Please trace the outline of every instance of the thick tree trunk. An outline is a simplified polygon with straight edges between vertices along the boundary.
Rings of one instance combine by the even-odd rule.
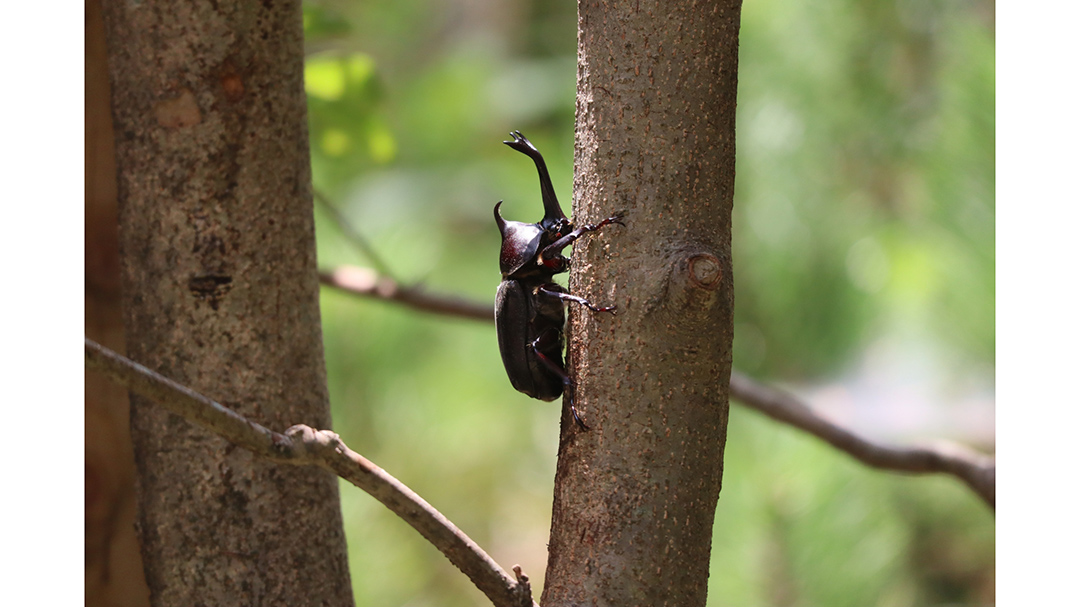
[[[119,173],[120,233],[128,356],[280,432],[298,422],[325,429],[330,426],[321,340],[302,63],[303,50],[299,0],[232,3],[148,1],[104,3]],[[133,398],[132,429],[137,469],[138,527],[147,582],[154,605],[348,605],[352,603],[336,478],[327,471],[269,465],[139,398]]]
[[[601,304],[618,303],[618,316],[572,313],[571,357],[577,406],[593,429],[585,433],[563,419],[544,605],[705,605],[713,520],[722,477],[733,330],[733,291],[730,232],[735,160],[735,119],[740,1],[661,3],[579,1],[579,57],[574,218],[580,225],[623,211],[627,225],[578,242],[570,290]]]

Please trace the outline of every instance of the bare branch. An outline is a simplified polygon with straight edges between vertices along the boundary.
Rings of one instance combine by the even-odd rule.
[[[410,489],[382,469],[348,448],[334,432],[316,430],[304,425],[293,426],[283,434],[272,431],[204,396],[108,349],[87,338],[85,342],[85,358],[87,367],[102,373],[133,391],[156,402],[171,412],[197,424],[250,451],[277,462],[295,465],[315,465],[330,470],[370,494],[409,524],[438,549],[476,585],[498,607],[524,607],[534,605],[527,579],[515,566],[516,577],[510,575],[475,543],[444,516]]]
[[[433,313],[477,320],[494,321],[494,304],[480,304],[452,295],[428,293],[420,287],[403,287],[392,279],[371,269],[352,266],[340,266],[331,272],[320,271],[320,282],[325,285],[358,295],[397,302],[415,309]]]
[[[995,459],[955,444],[943,443],[920,447],[894,447],[875,444],[821,417],[794,396],[780,390],[761,384],[738,372],[733,372],[730,381],[730,395],[741,403],[764,414],[773,419],[803,430],[821,439],[865,464],[874,468],[909,473],[946,473],[957,477],[965,483],[993,509],[995,505]]]
[[[944,473],[953,475],[962,480],[993,509],[995,504],[995,459],[952,443],[940,443],[930,446],[905,448],[878,445],[824,419],[792,395],[759,383],[736,371],[732,371],[730,395],[743,405],[761,412],[775,420],[798,428],[818,437],[869,466],[885,470],[910,473]],[[394,301],[423,311],[491,322],[494,317],[490,306],[473,302],[454,296],[424,293],[416,289],[402,287],[371,269],[343,266],[334,271],[319,274],[322,283],[357,295]]]

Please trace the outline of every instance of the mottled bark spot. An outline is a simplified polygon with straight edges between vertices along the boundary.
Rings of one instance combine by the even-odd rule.
[[[189,90],[185,89],[179,96],[159,102],[154,106],[154,114],[159,125],[166,128],[180,128],[193,126],[201,122],[201,113],[193,93]]]
[[[231,102],[239,101],[243,97],[245,88],[243,81],[240,76],[234,73],[229,73],[222,77],[221,82],[226,98]]]
[[[217,311],[221,301],[224,297],[231,289],[231,284],[233,280],[230,276],[213,275],[193,276],[189,281],[188,286],[189,290],[196,298],[207,302],[213,310]]]

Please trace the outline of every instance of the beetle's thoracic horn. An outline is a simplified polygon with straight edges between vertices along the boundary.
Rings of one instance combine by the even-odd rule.
[[[499,209],[503,201],[500,200],[494,207],[494,216],[501,235],[502,234],[505,235],[506,227],[506,222],[501,216]]]

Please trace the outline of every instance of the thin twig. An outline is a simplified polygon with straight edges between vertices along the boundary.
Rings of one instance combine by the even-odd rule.
[[[955,444],[945,443],[919,447],[895,447],[876,444],[820,416],[794,396],[775,388],[761,384],[734,370],[730,380],[730,396],[743,404],[764,414],[773,419],[808,432],[871,467],[899,472],[916,473],[945,473],[955,476],[964,482],[994,510],[995,504],[995,459]]]
[[[405,485],[368,460],[348,448],[335,433],[302,425],[292,426],[283,434],[272,431],[196,392],[86,338],[85,357],[87,368],[101,372],[134,392],[151,399],[171,412],[191,421],[256,454],[284,464],[320,466],[333,472],[370,494],[409,524],[438,549],[476,585],[498,607],[522,607],[533,605],[527,577],[515,566],[516,577],[510,575],[475,543],[444,516]]]
[[[923,447],[893,447],[875,444],[821,417],[805,404],[792,395],[759,383],[736,371],[732,371],[730,387],[731,397],[749,408],[757,410],[777,421],[796,427],[820,438],[869,466],[885,470],[910,473],[944,473],[954,475],[963,481],[993,509],[995,501],[995,458],[972,451],[959,445],[944,443]],[[470,319],[493,322],[491,306],[468,301],[458,297],[426,293],[402,287],[371,269],[344,266],[333,271],[320,274],[322,283],[361,296],[394,301],[419,310]]]
[[[340,266],[332,271],[320,271],[320,283],[354,294],[400,303],[415,309],[438,314],[494,322],[493,304],[481,304],[452,295],[428,293],[419,287],[403,287],[394,280],[371,269],[352,266]]]
[[[322,193],[318,190],[313,190],[315,201],[322,205],[332,216],[335,222],[348,241],[360,250],[380,273],[391,278],[394,276],[389,267],[366,238],[355,229],[346,219],[339,209]]]

